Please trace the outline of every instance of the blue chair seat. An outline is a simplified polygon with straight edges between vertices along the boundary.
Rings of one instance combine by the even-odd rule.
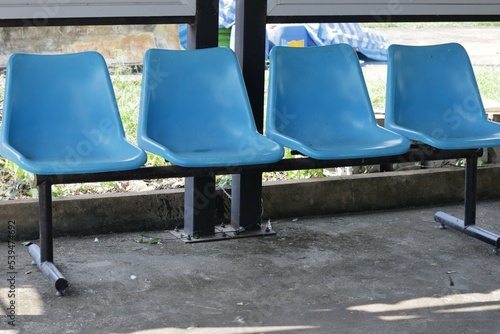
[[[26,152],[22,154],[11,147],[4,145],[3,155],[9,160],[15,163],[22,168],[35,174],[44,175],[69,174],[94,173],[127,170],[138,168],[144,164],[145,160],[144,152],[131,145],[123,145],[123,143],[115,143],[112,149],[100,149],[99,152],[93,152],[92,157],[80,155],[74,150],[67,150],[64,157],[55,154],[49,155],[38,154],[34,152]]]
[[[266,127],[266,135],[278,143],[312,158],[323,160],[363,158],[396,155],[406,153],[410,146],[410,141],[402,136],[377,125],[357,56],[354,50],[347,43],[328,46],[303,48],[275,47],[271,50]]]
[[[93,173],[134,169],[143,165],[147,158],[144,151],[126,141],[107,66],[101,55],[93,51],[75,54],[55,55],[13,54],[8,61],[0,150],[1,155],[30,172],[43,175]]]
[[[413,129],[396,125],[387,125],[391,130],[400,134],[412,140],[430,145],[436,148],[449,150],[460,149],[471,149],[495,147],[500,146],[500,124],[487,120],[478,125],[477,123],[475,128],[472,123],[468,126],[461,127],[459,132],[449,130],[445,132],[443,128],[436,126],[434,132],[430,129],[419,129],[416,127]]]
[[[193,167],[235,166],[243,165],[271,163],[279,160],[284,155],[281,151],[281,147],[259,135],[253,136],[253,141],[252,146],[245,146],[245,138],[236,139],[235,143],[228,143],[225,147],[220,145],[217,147],[201,146],[188,149],[184,146],[176,147],[172,145],[168,147],[160,146],[155,143],[146,143],[144,140],[141,145],[143,148],[164,158],[168,161],[180,166]]]
[[[273,136],[272,138],[284,146],[292,148],[309,157],[320,160],[329,160],[367,158],[395,155],[403,153],[408,150],[408,142],[401,136],[388,131],[378,126],[366,131],[361,130],[353,136],[352,133],[347,133],[339,139],[338,133],[331,132],[327,132],[325,137],[318,135],[319,138],[312,137],[301,141],[285,136]],[[400,147],[399,151],[394,149]]]
[[[140,147],[169,161],[180,166],[197,167],[231,166],[270,163],[280,160],[284,153],[281,146],[258,133],[237,59],[233,52],[226,48],[210,48],[195,50],[162,50],[156,49],[148,50],[144,58],[144,68],[141,103],[138,131],[138,143]]]
[[[440,149],[465,149],[484,148],[500,146],[500,124],[487,119],[471,63],[465,49],[457,43],[449,43],[440,45],[422,46],[414,46],[392,45],[389,48],[387,93],[385,127],[403,135],[412,140],[421,142]]]

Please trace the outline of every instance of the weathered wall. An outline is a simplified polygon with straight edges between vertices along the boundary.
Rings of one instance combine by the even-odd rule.
[[[80,26],[58,27],[30,27],[0,28],[0,67],[4,67],[9,56],[15,52],[40,53],[67,53],[93,50],[101,53],[110,64],[119,63],[142,63],[142,58],[145,51],[150,48],[181,49],[177,25],[132,25],[130,26]]]

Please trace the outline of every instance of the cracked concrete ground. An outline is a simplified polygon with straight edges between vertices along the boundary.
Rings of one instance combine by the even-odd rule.
[[[209,243],[187,244],[175,239],[166,231],[144,233],[144,241],[153,236],[161,239],[161,244],[136,243],[141,234],[115,234],[55,239],[55,262],[70,283],[65,297],[56,297],[54,288],[33,265],[24,247],[18,242],[16,248],[15,298],[8,298],[9,282],[3,278],[0,283],[1,333],[288,333],[500,333],[498,322],[500,314],[500,257],[492,252],[491,246],[455,231],[438,229],[432,218],[437,209],[462,217],[462,205],[374,213],[287,219],[273,222],[277,235],[263,238],[251,238]],[[481,202],[478,207],[478,224],[497,232],[500,202]],[[15,327],[9,326],[5,313],[11,299],[16,305]],[[2,272],[7,273],[7,243],[1,243],[0,250],[3,255]]]

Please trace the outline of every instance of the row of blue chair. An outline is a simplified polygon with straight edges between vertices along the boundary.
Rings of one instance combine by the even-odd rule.
[[[311,157],[319,159],[330,159],[398,154],[408,149],[408,138],[444,150],[494,147],[500,145],[500,124],[488,120],[486,115],[470,61],[464,47],[455,43],[430,46],[413,46],[391,45],[389,49],[385,128],[392,131],[385,131],[377,126],[359,64],[353,50],[345,44],[328,47],[295,49],[277,47],[272,54],[269,84],[269,99],[267,121],[267,133],[270,138],[285,146],[293,148]]]
[[[267,135],[281,145],[289,147],[316,159],[343,159],[401,154],[407,150],[410,142],[449,152],[454,150],[487,148],[500,146],[500,123],[490,121],[487,117],[468,54],[462,46],[455,42],[441,45],[421,46],[390,45],[388,52],[388,64],[387,87],[384,129],[378,126],[375,119],[358,61],[352,49],[344,45],[319,48],[296,49],[275,47],[271,55],[267,123]],[[439,211],[433,217],[443,227],[448,226],[493,245],[496,253],[500,245],[500,236],[476,226],[476,206],[478,153],[466,157],[465,190],[465,211],[463,220]]]
[[[267,124],[267,135],[281,145],[287,146],[316,159],[343,159],[401,154],[407,150],[410,142],[428,145],[433,149],[451,151],[461,149],[474,149],[500,146],[500,123],[489,121],[485,112],[470,60],[465,49],[458,43],[428,46],[413,46],[391,45],[388,51],[388,66],[386,104],[384,129],[377,126],[358,62],[352,49],[344,45],[323,48],[293,49],[275,47],[271,55]],[[493,245],[496,253],[500,245],[500,236],[476,225],[477,166],[479,153],[466,157],[465,208],[463,220],[438,210],[433,219],[444,227],[450,227]]]
[[[386,116],[384,128],[377,125],[357,55],[350,45],[339,45],[305,48],[274,47],[271,53],[265,135],[260,134],[257,130],[237,58],[229,48],[218,48],[184,51],[152,49],[145,54],[136,146],[126,140],[108,69],[102,56],[95,52],[61,55],[40,55],[14,54],[8,61],[0,149],[0,154],[41,179],[45,176],[92,175],[92,179],[99,179],[100,175],[126,177],[123,171],[133,171],[135,177],[145,170],[146,151],[156,154],[175,165],[189,168],[179,172],[187,176],[195,176],[191,167],[226,167],[234,172],[234,166],[247,166],[281,165],[285,146],[317,161],[346,163],[380,157],[397,157],[409,151],[412,141],[426,144],[441,150],[473,149],[471,156],[467,156],[466,211],[464,222],[438,211],[435,220],[499,247],[499,236],[475,226],[475,194],[477,170],[477,148],[500,146],[500,125],[487,119],[469,59],[464,49],[458,43],[432,46],[406,46],[392,45],[389,49]],[[53,265],[51,197],[50,182],[39,182],[40,228],[41,255],[38,248],[30,246],[29,253],[61,293],[67,286],[67,282]],[[153,174],[160,178],[167,174]]]
[[[315,159],[342,159],[397,155],[406,152],[410,146],[410,140],[419,141],[440,149],[482,148],[500,146],[500,125],[487,119],[467,53],[459,44],[418,47],[391,45],[389,52],[385,129],[377,125],[356,53],[350,46],[341,44],[324,47],[300,48],[276,47],[272,53],[269,80],[266,137],[257,132],[238,62],[233,52],[225,47],[189,51],[149,50],[145,56],[137,141],[139,148],[126,141],[105,60],[96,52],[64,55],[39,55],[15,54],[8,61],[0,154],[30,172],[43,175],[105,172],[138,168],[146,162],[145,150],[158,155],[175,164],[188,167],[234,166],[277,162],[283,157],[283,145]]]
[[[1,155],[29,171],[41,175],[92,173],[127,170],[141,167],[146,162],[146,155],[143,149],[162,156],[167,160],[182,166],[242,165],[277,161],[283,156],[283,149],[257,132],[236,58],[231,50],[217,48],[192,51],[149,50],[145,56],[140,115],[138,125],[138,140],[139,148],[126,141],[123,128],[107,66],[102,56],[95,52],[61,55],[39,55],[17,54],[11,56],[8,63],[2,128]],[[252,149],[253,154],[248,154],[248,148]]]

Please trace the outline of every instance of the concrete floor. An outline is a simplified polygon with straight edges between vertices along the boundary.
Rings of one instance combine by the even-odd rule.
[[[493,253],[491,246],[454,231],[438,229],[432,218],[435,210],[443,210],[461,217],[462,205],[336,216],[288,219],[272,222],[277,236],[243,239],[209,243],[187,244],[173,239],[168,232],[144,232],[144,240],[158,236],[163,242],[155,245],[136,243],[141,234],[115,234],[78,238],[60,238],[55,240],[56,263],[71,284],[65,297],[56,297],[53,288],[33,264],[24,247],[17,241],[15,248],[15,298],[8,298],[9,282],[6,278],[8,245],[1,242],[2,264],[0,286],[1,318],[0,333],[218,333],[453,333],[500,333],[500,256]],[[478,207],[478,224],[498,232],[499,202],[481,202]],[[11,300],[15,301],[16,309],[15,328],[8,325],[5,311]]]

